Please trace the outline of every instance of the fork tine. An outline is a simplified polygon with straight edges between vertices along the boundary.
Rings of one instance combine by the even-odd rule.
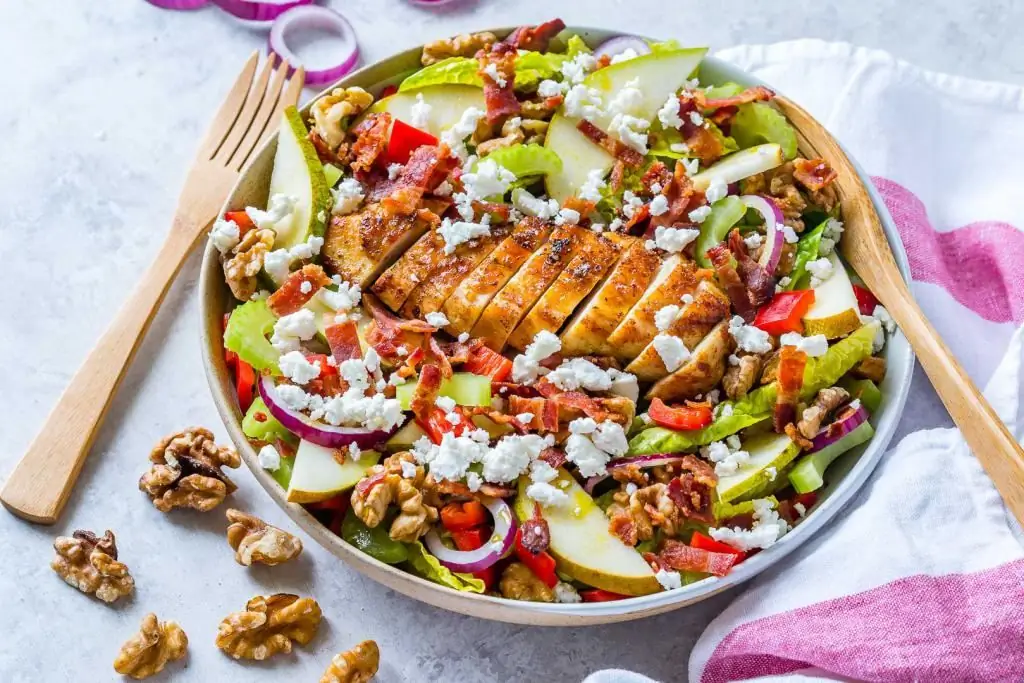
[[[276,112],[276,107],[288,73],[289,65],[286,60],[281,62],[275,73],[272,81],[248,130],[228,163],[229,167],[235,170],[240,170],[244,165],[255,147],[255,143],[262,138],[263,131],[271,120],[271,115]]]
[[[272,55],[265,63],[260,73],[257,77],[243,106],[225,139],[214,157],[215,162],[226,166],[243,138],[251,126],[255,115],[265,97],[270,76],[274,69],[275,59]]]
[[[205,160],[212,158],[237,117],[245,101],[250,88],[258,60],[259,52],[255,50],[245,64],[242,70],[215,116],[199,148],[199,157]]]
[[[291,76],[283,92],[259,141],[254,145],[254,149],[259,149],[277,130],[277,122],[280,118],[281,113],[288,107],[297,105],[305,80],[304,68],[299,67]]]

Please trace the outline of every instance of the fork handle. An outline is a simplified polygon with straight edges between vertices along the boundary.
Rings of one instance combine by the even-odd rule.
[[[32,522],[50,524],[56,522],[66,502],[106,413],[132,359],[160,304],[189,252],[197,234],[203,234],[186,216],[177,215],[174,227],[153,261],[113,322],[100,339],[75,374],[41,429],[6,482],[0,495],[0,501],[13,513]]]

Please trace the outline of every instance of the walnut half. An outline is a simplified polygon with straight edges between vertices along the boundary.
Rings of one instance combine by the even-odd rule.
[[[384,520],[388,506],[395,502],[399,508],[399,513],[391,524],[389,535],[392,539],[403,542],[413,542],[427,533],[438,518],[438,511],[431,494],[423,466],[415,465],[415,459],[410,452],[401,452],[391,456],[382,463],[373,467],[367,477],[377,481],[371,487],[356,486],[351,498],[353,512],[370,528],[376,527]],[[415,476],[408,478],[402,476],[402,461],[414,466]]]
[[[281,652],[290,653],[293,641],[305,646],[314,637],[322,617],[321,609],[315,600],[290,594],[279,593],[271,596],[257,596],[249,600],[244,611],[229,614],[219,625],[216,646],[236,659],[240,658],[262,660]]]
[[[255,517],[234,509],[228,509],[226,515],[230,523],[227,532],[227,540],[235,552],[235,559],[240,565],[251,566],[254,562],[273,566],[293,559],[299,555],[303,548],[301,541],[296,537]]]
[[[133,592],[134,582],[126,565],[117,561],[117,549],[113,533],[108,529],[101,538],[89,531],[76,530],[71,537],[58,537],[53,544],[57,555],[51,563],[51,568],[69,584],[88,594],[93,594],[105,602],[110,603]]]
[[[379,667],[380,655],[377,643],[372,640],[365,640],[349,650],[335,655],[330,665],[321,678],[319,683],[367,683],[377,672]]]
[[[140,631],[124,643],[113,664],[115,671],[120,674],[127,675],[137,680],[145,679],[162,671],[167,663],[184,657],[188,644],[187,636],[177,623],[171,621],[159,622],[155,614],[151,613],[144,617]]]
[[[150,461],[155,464],[140,479],[138,487],[152,497],[154,506],[164,513],[178,507],[187,507],[202,511],[209,511],[221,503],[227,494],[233,492],[237,488],[222,471],[222,467],[238,468],[241,461],[234,448],[216,445],[213,434],[205,428],[192,427],[162,439],[150,454]]]

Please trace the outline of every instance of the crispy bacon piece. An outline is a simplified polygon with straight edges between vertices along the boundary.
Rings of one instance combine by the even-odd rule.
[[[492,395],[497,395],[503,397],[517,396],[527,398],[534,398],[538,396],[538,392],[533,387],[529,385],[510,382],[492,382]]]
[[[368,172],[387,145],[392,119],[391,114],[386,112],[370,114],[354,128],[350,132],[356,137],[350,148],[351,164],[352,171],[357,174]]]
[[[403,320],[396,317],[375,297],[367,293],[361,300],[373,319],[366,334],[367,341],[377,352],[382,357],[394,362],[401,362],[403,358],[398,352],[398,347],[404,347],[408,355],[404,359],[408,366],[415,358],[422,359],[424,355],[422,348],[426,340],[425,335],[433,333],[435,329],[423,320]],[[411,366],[415,371],[415,362]]]
[[[489,407],[481,406],[475,406],[466,409],[469,414],[483,416],[498,425],[511,427],[515,431],[520,434],[525,434],[528,430],[528,426],[519,421],[514,415],[510,415]]]
[[[716,160],[723,156],[725,152],[724,144],[714,135],[710,129],[702,127],[694,126],[692,132],[686,136],[685,141],[692,155],[706,164]]]
[[[560,408],[566,408],[578,410],[588,417],[593,418],[596,422],[601,422],[608,418],[610,414],[593,398],[581,392],[575,391],[569,391],[556,395],[551,400]]]
[[[493,124],[505,117],[518,114],[522,108],[515,95],[514,89],[515,71],[515,62],[517,55],[517,46],[507,42],[493,44],[488,51],[481,50],[477,55],[479,66],[478,73],[483,80],[483,86],[486,108],[486,119],[488,123]],[[498,76],[497,80],[490,72],[495,72]]]
[[[319,265],[309,264],[298,271],[291,273],[278,290],[271,294],[267,301],[267,305],[274,314],[280,317],[296,312],[309,302],[322,287],[332,282]]]
[[[484,344],[483,339],[474,339],[466,342],[452,342],[442,343],[441,346],[450,363],[455,364],[461,364],[467,362],[473,352]]]
[[[318,156],[322,163],[330,163],[339,166],[343,165],[343,159],[348,151],[348,143],[343,143],[337,151],[332,150],[325,140],[314,130],[309,133],[308,138],[316,151]]]
[[[668,497],[686,517],[710,523],[715,521],[713,510],[713,494],[714,488],[717,483],[717,476],[708,464],[692,456],[686,455],[681,466],[685,471],[670,481],[667,490]]]
[[[738,229],[733,229],[728,238],[728,247],[737,260],[739,275],[747,290],[747,295],[751,305],[757,308],[766,304],[775,296],[775,281],[767,271],[749,255],[746,245]]]
[[[439,395],[442,378],[442,372],[436,365],[428,364],[421,368],[419,377],[410,403],[410,407],[414,415],[418,418],[422,418],[428,415],[435,407],[435,401]]]
[[[665,541],[665,545],[656,557],[660,565],[679,571],[706,573],[721,577],[727,574],[740,556],[732,553],[719,553],[691,547],[679,541],[670,539]]]
[[[625,173],[626,165],[622,160],[615,160],[609,180],[609,187],[615,192],[621,191]]]
[[[452,366],[446,354],[438,341],[433,335],[428,335],[428,344],[426,354],[429,361],[440,369],[442,376],[446,379],[452,377],[453,373]]]
[[[820,159],[797,159],[793,161],[794,168],[793,175],[796,180],[809,190],[818,191],[824,188],[836,179],[838,175],[836,171],[830,167],[827,161]]]
[[[561,19],[557,18],[535,26],[522,26],[516,29],[506,38],[504,42],[518,49],[542,52],[547,51],[551,39],[565,28],[565,24]]]
[[[439,480],[432,483],[434,490],[441,494],[457,496],[465,498],[483,499],[488,497],[493,498],[507,498],[517,495],[517,490],[513,487],[488,483],[484,482],[476,492],[471,491],[465,483],[446,480]]]
[[[356,484],[355,491],[358,495],[364,497],[376,486],[384,482],[386,472],[382,470],[362,479]]]
[[[346,320],[342,322],[334,322],[335,313],[324,314],[327,319],[328,323],[325,327],[325,335],[334,360],[339,364],[346,360],[362,358],[362,351],[355,320]]]
[[[794,422],[796,418],[796,412],[807,359],[806,353],[792,346],[783,346],[780,351],[780,357],[777,381],[778,386],[776,402],[773,414],[773,428],[778,433],[784,433],[786,426]]]
[[[435,146],[424,145],[413,151],[409,160],[397,177],[392,181],[386,181],[388,194],[382,201],[384,207],[400,215],[409,215],[417,210],[424,194],[432,190],[444,180],[457,162],[445,145]]]
[[[729,107],[735,107],[742,104],[761,101],[769,101],[775,97],[775,93],[764,86],[754,86],[732,96],[723,98],[707,99],[705,91],[699,90],[694,91],[694,95],[699,108],[707,112]]]
[[[547,521],[543,518],[539,504],[535,503],[533,516],[521,525],[520,543],[525,549],[535,555],[538,555],[547,550],[550,544],[550,533]]]
[[[475,219],[479,220],[485,215],[490,215],[492,224],[498,224],[508,222],[510,215],[510,207],[508,204],[473,200],[471,204],[474,210]]]
[[[725,290],[735,311],[748,323],[753,320],[756,310],[751,304],[747,294],[747,290],[734,264],[731,252],[726,244],[719,244],[708,250],[707,255],[714,266],[720,284]]]
[[[673,173],[663,184],[662,193],[668,201],[669,205],[668,211],[658,216],[653,217],[651,221],[651,228],[672,226],[680,222],[689,212],[703,201],[703,193],[695,189],[682,164],[677,162]]]
[[[624,509],[616,512],[611,515],[609,525],[609,531],[627,545],[634,546],[639,542],[639,533],[631,515]]]
[[[610,136],[588,120],[581,120],[577,125],[578,130],[593,142],[601,147],[629,167],[639,167],[643,161],[643,155],[614,138]]]
[[[581,217],[581,221],[594,211],[596,207],[596,202],[584,200],[578,197],[573,196],[565,200],[563,204],[563,208],[577,211]]]
[[[641,179],[641,185],[653,194],[663,193],[665,187],[671,180],[673,176],[666,167],[663,162],[657,161],[650,166]],[[652,187],[656,183],[660,184],[663,188],[655,193]]]
[[[525,425],[527,428],[542,432],[558,432],[559,413],[557,404],[544,398],[529,398],[513,395],[508,397],[508,412],[513,415],[518,415],[524,413],[530,413],[534,416],[529,424]]]
[[[646,232],[640,226],[651,216],[650,211],[649,204],[644,204],[634,210],[633,215],[626,220],[623,229],[626,233],[634,235]]]
[[[556,469],[564,465],[567,461],[567,457],[565,452],[563,449],[556,447],[550,447],[543,450],[538,459],[545,461],[552,467]]]

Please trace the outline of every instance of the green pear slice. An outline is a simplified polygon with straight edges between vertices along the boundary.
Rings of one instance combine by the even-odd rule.
[[[814,288],[815,296],[814,302],[803,318],[805,337],[823,333],[829,340],[843,337],[861,326],[858,303],[848,273],[834,251],[829,257],[833,271],[830,277]]]
[[[694,175],[692,181],[695,188],[704,191],[716,180],[726,185],[736,182],[757,174],[776,168],[785,162],[784,154],[780,145],[773,143],[768,143],[738,151],[725,157],[706,169]]]
[[[370,113],[388,112],[395,118],[413,126],[412,108],[417,102],[417,95],[422,96],[423,102],[430,106],[426,125],[422,129],[436,137],[459,121],[465,111],[471,107],[475,107],[483,111],[487,110],[482,88],[463,85],[448,84],[427,87],[409,92],[400,92],[378,101],[369,109]]]
[[[747,440],[741,447],[750,454],[750,460],[733,474],[720,477],[717,486],[718,497],[721,502],[730,503],[763,489],[779,477],[784,476],[782,470],[794,460],[800,451],[800,447],[784,434],[767,433],[755,436]]]
[[[626,595],[644,595],[662,590],[653,571],[639,553],[610,532],[608,518],[570,474],[560,468],[558,477],[550,483],[569,495],[570,502],[563,506],[545,506],[541,508],[542,515],[548,524],[550,535],[549,551],[556,560],[559,571],[577,580],[597,588]],[[519,481],[519,491],[515,502],[516,514],[521,522],[533,517],[535,503],[525,495],[530,482],[526,476]]]
[[[327,448],[302,439],[297,450],[293,466],[292,475],[287,492],[287,501],[298,503],[308,503],[322,501],[333,497],[355,485],[380,458],[380,454],[374,451],[363,451],[359,460],[352,460],[347,453],[343,464],[334,459],[334,449]]]
[[[304,242],[311,236],[320,236],[324,234],[332,202],[332,198],[322,164],[312,144],[308,139],[308,132],[296,107],[289,107],[283,112],[279,130],[277,146],[269,189],[270,196],[277,194],[289,195],[297,199],[296,206],[290,221],[278,225],[273,249],[285,249]]]
[[[405,425],[389,438],[384,447],[390,452],[397,452],[411,449],[414,443],[422,437],[426,436],[426,432],[413,420],[409,420]]]
[[[654,53],[608,66],[593,73],[584,80],[584,85],[601,91],[605,106],[614,95],[631,81],[637,79],[643,96],[635,111],[636,116],[656,122],[657,113],[670,95],[681,89],[698,66],[706,53],[707,48],[693,48],[659,53]],[[577,130],[578,119],[571,119],[557,112],[549,124],[545,146],[555,152],[563,161],[561,171],[547,175],[545,181],[548,195],[561,203],[569,197],[574,195],[586,180],[590,171],[598,169],[605,173],[613,166],[614,158]],[[611,118],[606,113],[593,121],[600,128],[606,131]]]

